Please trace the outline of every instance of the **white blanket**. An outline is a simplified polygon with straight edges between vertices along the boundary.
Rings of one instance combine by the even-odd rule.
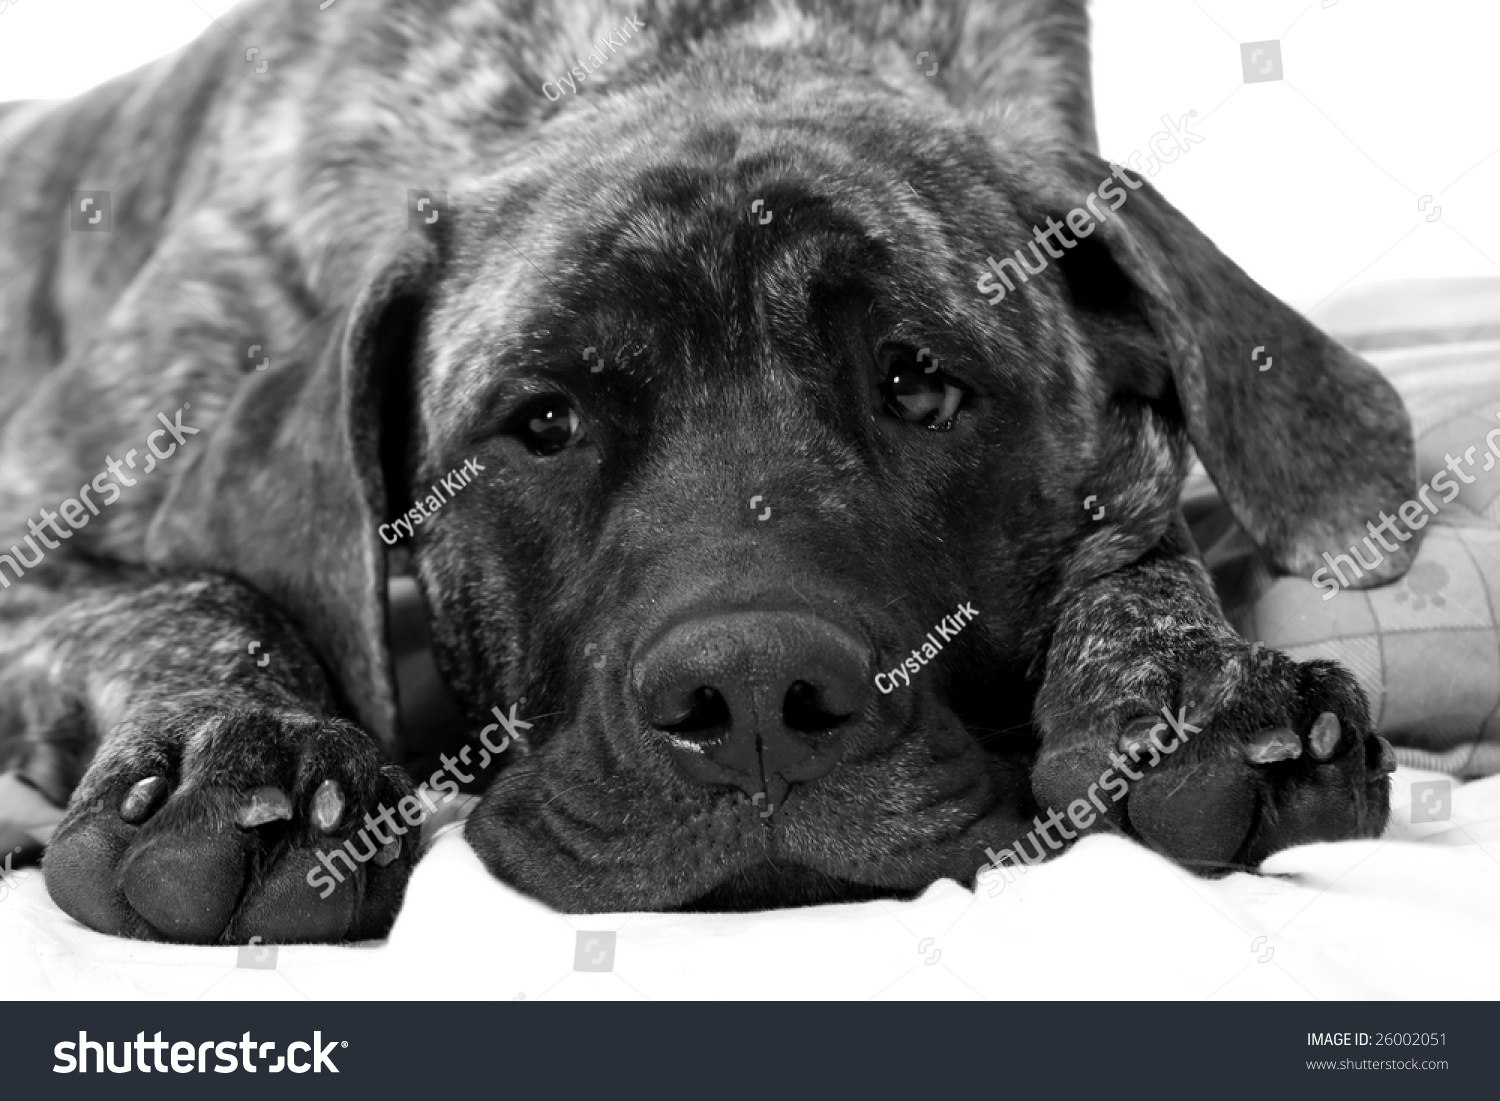
[[[1500,994],[1500,776],[1452,787],[1451,819],[1411,825],[1410,785],[1442,777],[1403,768],[1394,777],[1392,825],[1382,839],[1302,847],[1272,857],[1262,874],[1202,880],[1120,837],[1091,837],[1057,860],[1028,871],[992,898],[944,880],[913,902],[878,902],[747,915],[556,915],[492,879],[457,832],[441,836],[416,870],[404,910],[388,942],[379,946],[293,946],[249,951],[245,962],[276,966],[240,967],[240,949],[171,946],[113,939],[82,928],[53,907],[37,870],[0,899],[0,990],[8,998],[196,999],[724,999],[1493,998]],[[1449,810],[1428,798],[1428,815]],[[575,970],[578,962],[612,970]]]

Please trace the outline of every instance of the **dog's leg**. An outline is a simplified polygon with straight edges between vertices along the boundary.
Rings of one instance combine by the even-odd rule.
[[[349,439],[374,440],[380,407],[378,387],[359,385],[360,403],[343,401],[343,379],[368,375],[362,363],[344,370],[343,341],[352,298],[369,278],[360,249],[344,249],[330,279],[348,284],[339,302],[312,294],[286,241],[255,217],[207,207],[173,226],[107,312],[0,427],[0,555],[6,585],[0,589],[0,767],[19,767],[53,798],[73,797],[44,857],[49,889],[63,909],[94,929],[124,935],[202,942],[324,940],[375,935],[391,922],[415,850],[411,818],[422,816],[402,772],[382,766],[378,720],[389,715],[377,506],[379,455],[352,452]],[[57,281],[71,299],[85,292],[92,275],[63,265]],[[365,721],[361,728],[336,717],[334,699]]]
[[[44,576],[29,577],[0,600],[5,646],[0,652],[0,766],[16,767],[54,797],[73,796],[44,857],[49,889],[62,909],[91,928],[118,935],[197,942],[336,940],[381,935],[394,918],[414,856],[420,807],[402,770],[385,764],[374,738],[336,715],[332,692],[315,657],[270,602],[237,582],[210,576],[155,580],[144,571],[123,568],[82,581],[69,578],[70,599],[38,617],[17,615],[53,600]],[[404,824],[384,809],[410,815]]]
[[[1295,662],[1284,654],[1244,640],[1227,625],[1204,568],[1180,519],[1158,548],[1139,562],[1075,589],[1066,599],[1047,656],[1047,673],[1034,710],[1042,741],[1031,779],[1038,803],[1064,813],[1075,800],[1109,801],[1104,826],[1124,829],[1180,861],[1197,867],[1254,866],[1275,851],[1304,842],[1379,835],[1389,814],[1390,747],[1372,733],[1366,697],[1351,674],[1332,661]],[[1080,810],[1078,820],[1086,827],[1094,813]]]

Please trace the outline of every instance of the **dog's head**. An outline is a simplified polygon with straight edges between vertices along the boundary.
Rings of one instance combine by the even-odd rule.
[[[501,739],[491,710],[526,721],[526,754],[496,780],[467,828],[469,839],[495,873],[565,910],[757,906],[916,891],[940,876],[970,877],[989,846],[1009,843],[1026,813],[1025,724],[1057,603],[1073,585],[1138,559],[1163,537],[1192,445],[1246,529],[1284,569],[1305,574],[1411,492],[1411,437],[1398,398],[1373,371],[1256,286],[1146,183],[1068,145],[1007,139],[992,126],[804,58],[780,57],[733,81],[711,64],[556,117],[524,149],[461,197],[439,233],[412,232],[352,308],[338,346],[296,384],[257,377],[206,467],[240,483],[198,495],[223,518],[195,553],[280,597],[326,655],[351,706],[377,730],[393,722],[382,638],[382,525],[408,515],[441,668],[491,746]],[[240,467],[260,437],[255,477]],[[275,515],[276,546],[255,533]]]

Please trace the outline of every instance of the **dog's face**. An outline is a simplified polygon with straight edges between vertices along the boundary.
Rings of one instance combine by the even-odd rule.
[[[874,85],[812,70],[768,95],[699,88],[691,114],[671,108],[679,87],[567,119],[461,210],[452,253],[428,302],[419,366],[418,491],[472,456],[485,474],[422,525],[417,556],[444,668],[474,715],[513,702],[533,725],[530,755],[500,776],[468,827],[470,840],[496,874],[565,910],[761,906],[916,891],[940,876],[971,877],[988,846],[1007,843],[1027,806],[1015,749],[1025,741],[1032,667],[1046,636],[1048,603],[1067,579],[1131,561],[1158,539],[1171,514],[1184,443],[1162,346],[1150,339],[1132,287],[1101,244],[1085,242],[1035,280],[1050,293],[1011,294],[993,306],[974,287],[983,256],[1024,249],[1042,222],[1017,179],[1034,173],[970,127],[913,110]],[[1092,492],[1114,512],[1103,528],[1080,503]]]
[[[1021,662],[1060,518],[1073,510],[1064,472],[1079,463],[1080,389],[1052,318],[1019,308],[988,318],[954,228],[1011,215],[981,191],[947,183],[985,153],[971,134],[929,132],[870,92],[858,99],[841,81],[843,103],[809,117],[793,102],[723,102],[662,141],[661,104],[648,100],[575,125],[459,215],[470,219],[428,315],[421,371],[421,446],[427,458],[414,485],[474,456],[485,474],[424,525],[418,556],[447,670],[475,710],[524,697],[533,753],[501,775],[468,833],[494,872],[549,902],[573,910],[765,905],[917,890],[941,875],[969,876],[1007,830],[986,830],[991,814],[1015,822],[1017,785],[986,739],[1025,719]]]

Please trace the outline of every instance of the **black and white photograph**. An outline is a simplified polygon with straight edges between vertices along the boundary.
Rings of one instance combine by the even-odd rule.
[[[747,1070],[732,1088],[816,1093],[794,1036],[849,1029],[840,1089],[894,1097],[932,1085],[939,1034],[1034,1027],[1069,1060],[1048,1014],[1078,1013],[1075,1043],[1120,1046],[1122,1011],[1216,1034],[1241,1086],[1313,1095],[1480,1088],[1500,976],[1500,11],[1485,0],[0,0],[0,1076],[90,1096],[153,1070],[198,1091],[284,1071],[351,1097],[418,1071],[381,1004],[439,1036],[449,1013],[525,1049],[529,1030],[622,1029],[609,1042]],[[466,1050],[443,1088],[483,1087],[484,1050]],[[667,1094],[715,1087],[686,1061]],[[532,1003],[642,1002],[632,1013]],[[1033,1065],[1009,1087],[1059,1085]],[[661,1084],[644,1060],[618,1084]],[[689,1004],[721,1003],[720,1029]]]

